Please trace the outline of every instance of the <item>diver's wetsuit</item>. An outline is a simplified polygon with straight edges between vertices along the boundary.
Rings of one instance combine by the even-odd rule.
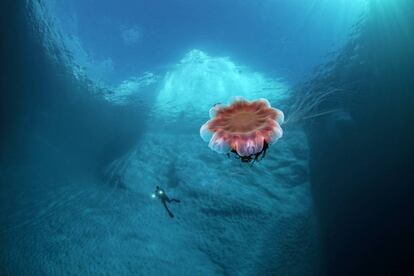
[[[256,154],[255,160],[258,160],[258,158],[261,154],[262,155],[261,158],[262,160],[265,157],[266,153],[267,150],[269,146],[267,142],[265,140],[263,146],[261,153],[260,151],[257,155]]]
[[[169,209],[166,203],[168,203],[175,202],[180,203],[180,200],[176,199],[171,199],[166,195],[165,191],[158,186],[157,186],[155,191],[154,194],[155,194],[157,198],[159,198],[162,202],[170,217],[173,218],[174,216],[170,210]]]

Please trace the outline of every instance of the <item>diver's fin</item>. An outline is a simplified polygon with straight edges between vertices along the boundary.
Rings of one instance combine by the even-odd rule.
[[[174,216],[170,210],[169,209],[165,202],[163,202],[163,204],[170,217],[173,218]]]

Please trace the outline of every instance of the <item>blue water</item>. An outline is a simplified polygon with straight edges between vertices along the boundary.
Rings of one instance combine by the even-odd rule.
[[[4,68],[1,78],[0,203],[0,275],[406,275],[414,271],[410,244],[414,244],[412,175],[414,80],[414,7],[410,0],[324,1],[251,0],[207,1],[112,1],[106,0],[28,1],[5,1],[0,6],[3,43],[0,50]],[[211,150],[199,135],[200,126],[209,120],[209,109],[216,103],[228,104],[236,95],[251,100],[263,98],[285,113],[284,136],[276,143],[271,145],[264,160],[253,164],[246,164]],[[151,196],[157,185],[182,202],[168,204],[175,218],[170,218],[159,200]]]
[[[352,26],[364,12],[367,3],[337,1],[336,3],[327,1],[265,1],[259,4],[254,1],[177,1],[167,2],[161,1],[127,1],[121,5],[110,1],[100,1],[98,6],[95,1],[71,1],[64,4],[54,4],[54,10],[66,34],[75,36],[79,39],[83,49],[88,52],[92,59],[97,63],[110,59],[114,70],[109,78],[119,79],[176,64],[183,55],[193,49],[199,49],[215,56],[227,56],[243,65],[253,67],[264,72],[269,72],[280,77],[297,79],[323,60],[328,54],[344,44]]]

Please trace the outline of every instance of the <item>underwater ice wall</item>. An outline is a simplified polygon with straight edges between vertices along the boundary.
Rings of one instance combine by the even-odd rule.
[[[4,140],[10,135],[10,143],[6,150],[17,156],[5,158],[7,162],[16,158],[31,158],[36,154],[31,154],[34,149],[39,153],[44,152],[42,156],[64,154],[73,166],[86,167],[92,171],[106,163],[110,159],[116,157],[131,145],[131,140],[135,141],[143,127],[141,123],[132,127],[123,119],[135,117],[138,111],[124,107],[118,107],[104,100],[102,96],[107,90],[89,79],[84,75],[76,75],[76,65],[73,61],[72,53],[68,50],[64,36],[54,20],[46,1],[26,1],[16,6],[16,19],[6,14],[4,18],[10,28],[14,27],[15,33],[6,32],[4,45],[10,49],[3,52],[10,68],[4,76],[11,75],[4,81],[3,106],[2,111],[6,113],[4,121],[10,125],[5,131]],[[53,150],[47,149],[52,146]]]
[[[2,33],[0,54],[4,70],[0,77],[1,150],[0,159],[0,264],[2,275],[60,275],[94,273],[94,266],[112,259],[109,255],[96,262],[91,260],[97,244],[102,244],[107,227],[98,216],[84,216],[89,212],[94,212],[102,199],[108,194],[104,191],[100,197],[97,178],[98,169],[119,155],[131,142],[135,143],[141,126],[137,124],[132,127],[128,123],[135,113],[125,108],[121,109],[93,95],[87,80],[75,79],[67,63],[65,48],[59,47],[59,36],[49,35],[54,27],[46,18],[38,17],[44,7],[44,1],[7,1],[0,1],[0,18]],[[93,229],[96,240],[88,238],[89,229]],[[111,269],[106,267],[106,273]]]
[[[235,96],[241,96],[250,100],[254,100],[262,97],[267,99],[274,104],[280,103],[288,97],[287,84],[279,79],[273,79],[261,73],[253,71],[252,69],[245,66],[238,65],[226,57],[213,57],[199,50],[191,50],[171,70],[167,72],[160,84],[160,90],[157,94],[149,120],[150,128],[154,130],[158,128],[165,130],[190,128],[194,131],[195,126],[199,127],[208,114],[208,110],[215,104],[220,103],[229,103]]]
[[[322,240],[324,245],[326,260],[325,275],[411,275],[414,270],[410,244],[414,244],[413,235],[412,213],[414,200],[412,164],[414,133],[413,122],[414,115],[412,107],[414,103],[413,86],[414,50],[414,7],[412,1],[400,0],[396,1],[369,1],[369,11],[364,20],[358,26],[357,36],[351,40],[338,57],[314,81],[315,85],[335,85],[343,90],[340,97],[325,103],[326,108],[341,108],[350,114],[345,118],[334,115],[320,118],[307,128],[310,139],[310,174],[316,209],[320,219]],[[387,112],[392,110],[392,116],[386,116]]]

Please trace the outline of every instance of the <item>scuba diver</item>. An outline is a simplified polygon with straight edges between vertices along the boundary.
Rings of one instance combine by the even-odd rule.
[[[235,149],[232,149],[231,152],[235,154],[237,158],[241,160],[241,162],[246,163],[251,163],[249,162],[255,163],[253,162],[258,161],[264,158],[266,154],[266,152],[269,147],[268,143],[265,140],[261,151],[251,155],[247,156],[240,156]],[[230,154],[228,153],[227,155],[229,159],[230,158]]]
[[[156,197],[160,199],[164,206],[170,217],[173,218],[174,216],[170,210],[169,209],[166,203],[168,203],[175,202],[180,203],[180,200],[176,199],[171,199],[166,195],[165,191],[158,186],[156,186],[156,189],[152,196],[154,198]]]

